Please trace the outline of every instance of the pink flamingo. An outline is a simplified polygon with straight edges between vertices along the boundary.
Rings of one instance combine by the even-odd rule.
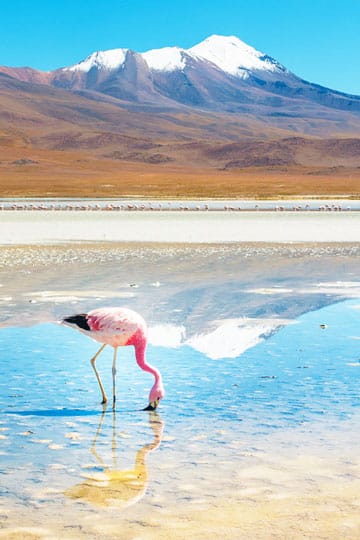
[[[114,352],[112,368],[113,388],[113,406],[115,409],[116,395],[116,387],[115,383],[116,375],[116,360],[117,350],[119,346],[124,346],[133,345],[135,349],[135,355],[137,363],[141,369],[150,373],[154,376],[155,380],[149,394],[149,405],[143,410],[154,410],[158,407],[159,402],[164,396],[164,391],[161,374],[157,369],[146,362],[145,353],[147,342],[147,326],[145,321],[139,314],[132,310],[120,307],[106,307],[93,310],[87,313],[78,314],[64,318],[61,322],[65,325],[75,328],[84,334],[103,344],[96,354],[91,360],[91,364],[97,378],[102,396],[102,403],[107,403],[107,397],[99,374],[95,364],[98,357],[105,347],[109,345],[114,348]]]

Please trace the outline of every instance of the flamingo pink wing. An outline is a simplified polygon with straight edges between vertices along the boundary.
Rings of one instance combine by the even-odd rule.
[[[146,326],[144,321],[141,316],[131,310],[124,308],[100,308],[89,312],[87,316],[87,321],[95,338],[96,334],[101,341],[106,342],[114,346],[125,345],[129,340],[139,329],[146,333]]]

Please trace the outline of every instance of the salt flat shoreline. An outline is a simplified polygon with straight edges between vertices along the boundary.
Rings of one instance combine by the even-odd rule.
[[[205,211],[187,212],[173,210],[157,212],[148,211],[136,212],[98,212],[88,211],[76,212],[65,210],[60,212],[24,210],[20,212],[0,212],[0,245],[19,245],[105,242],[185,243],[194,244],[257,242],[269,243],[318,242],[331,243],[360,242],[360,212],[353,211],[341,212],[294,212],[290,211],[244,212]]]
[[[26,210],[37,211],[116,211],[187,211],[285,211],[289,210],[296,211],[360,211],[360,199],[332,198],[323,199],[308,197],[293,199],[184,199],[157,199],[147,200],[143,198],[134,198],[130,197],[117,199],[111,198],[23,198],[0,198],[0,211],[22,211]]]

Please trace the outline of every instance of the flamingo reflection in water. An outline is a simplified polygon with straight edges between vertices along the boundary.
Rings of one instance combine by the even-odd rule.
[[[101,433],[106,411],[105,406],[91,447],[91,451],[103,471],[86,475],[84,481],[67,490],[64,494],[72,499],[86,502],[98,507],[126,507],[135,504],[145,495],[148,482],[148,476],[146,462],[147,454],[158,448],[161,442],[164,424],[159,414],[155,412],[149,412],[149,422],[153,435],[153,441],[145,445],[136,452],[134,469],[119,469],[117,455],[116,412],[112,411],[113,417],[111,452],[113,461],[112,466],[106,465],[97,450],[97,440]]]

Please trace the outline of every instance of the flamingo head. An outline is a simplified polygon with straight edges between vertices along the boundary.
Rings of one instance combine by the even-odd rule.
[[[158,407],[160,400],[164,397],[165,393],[163,385],[161,379],[157,380],[159,381],[156,381],[150,392],[149,397],[149,405],[143,410],[154,411]]]

